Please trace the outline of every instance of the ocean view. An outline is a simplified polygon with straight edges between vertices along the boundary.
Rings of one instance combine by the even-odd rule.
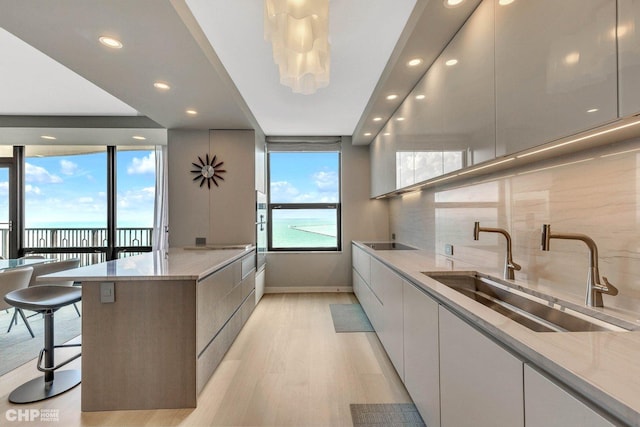
[[[336,223],[328,220],[310,219],[288,219],[273,220],[273,246],[278,247],[336,247]]]

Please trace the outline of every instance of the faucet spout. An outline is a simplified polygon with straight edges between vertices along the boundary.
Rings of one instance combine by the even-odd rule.
[[[473,237],[475,241],[479,240],[479,236],[480,232],[489,232],[502,234],[506,240],[506,249],[504,273],[504,279],[511,280],[515,279],[514,271],[521,271],[521,266],[513,261],[512,244],[512,240],[510,234],[506,230],[499,228],[480,227],[480,223],[476,221],[474,224],[474,233]]]
[[[551,233],[551,228],[549,224],[543,224],[542,229],[541,249],[549,252],[551,239],[579,240],[585,243],[589,250],[589,270],[587,280],[587,290],[585,302],[587,306],[596,307],[603,307],[602,293],[614,296],[618,294],[618,289],[608,281],[606,277],[603,277],[604,285],[600,281],[600,277],[598,265],[598,251],[596,243],[588,235],[573,233]]]

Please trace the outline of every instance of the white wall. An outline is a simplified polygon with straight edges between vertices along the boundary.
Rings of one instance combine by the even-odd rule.
[[[397,241],[413,245],[444,255],[444,244],[454,244],[454,259],[470,263],[480,270],[502,271],[505,251],[505,238],[491,233],[481,233],[479,241],[473,241],[473,223],[478,220],[483,227],[500,227],[509,230],[513,239],[514,261],[522,265],[522,270],[516,273],[516,278],[553,289],[554,293],[566,293],[584,300],[588,267],[588,250],[583,242],[552,239],[550,252],[540,251],[541,224],[550,223],[552,232],[581,233],[589,236],[598,244],[601,275],[605,276],[621,291],[617,297],[603,295],[605,306],[640,311],[640,138],[548,160],[455,184],[403,195],[390,200],[390,231],[396,233]]]
[[[369,200],[370,184],[369,146],[354,146],[349,142],[343,142],[342,149],[342,251],[338,253],[267,253],[267,261],[266,292],[283,291],[295,291],[332,290],[351,287],[351,240],[387,240],[389,236],[389,223],[387,201]]]

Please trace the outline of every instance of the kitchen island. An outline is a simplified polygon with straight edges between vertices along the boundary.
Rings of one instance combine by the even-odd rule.
[[[158,251],[47,275],[47,280],[76,281],[82,284],[82,398],[81,407],[83,411],[178,408],[197,407],[197,397],[255,307],[255,248],[249,244],[240,248],[190,250],[186,248],[172,248],[166,252]]]

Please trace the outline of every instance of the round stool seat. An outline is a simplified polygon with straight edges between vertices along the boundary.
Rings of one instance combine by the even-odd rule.
[[[23,309],[39,312],[49,310],[56,310],[67,305],[81,301],[81,289],[67,286],[44,285],[25,288],[10,292],[4,296],[4,300],[11,305]]]

